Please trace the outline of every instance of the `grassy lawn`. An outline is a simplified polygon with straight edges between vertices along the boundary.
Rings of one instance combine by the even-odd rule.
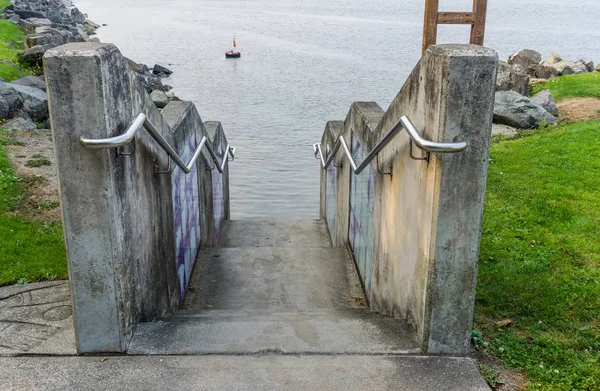
[[[507,367],[523,373],[528,377],[528,390],[600,390],[600,121],[560,124],[517,139],[494,143],[491,150],[477,289],[474,340],[477,349],[501,362]],[[556,98],[595,96],[600,98],[600,73],[560,77],[546,84]]]
[[[65,250],[61,225],[55,222],[46,222],[26,218],[14,212],[21,209],[24,200],[27,196],[27,179],[16,177],[6,156],[5,150],[6,138],[0,133],[0,286],[12,284],[55,279],[67,277],[67,267]]]
[[[547,83],[543,84],[532,85],[532,95],[533,95],[545,89],[550,89],[554,98],[559,101],[560,100],[571,97],[591,97],[600,98],[600,72],[596,72],[590,73],[563,76],[549,80]]]
[[[19,63],[17,57],[17,52],[23,49],[24,43],[25,35],[21,28],[9,21],[5,20],[0,20],[0,76],[7,81],[11,81],[34,73],[32,69]],[[0,0],[0,9],[11,3],[5,0]]]

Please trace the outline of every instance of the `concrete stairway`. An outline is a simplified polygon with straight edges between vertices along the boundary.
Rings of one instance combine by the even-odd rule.
[[[304,353],[335,354],[406,354],[419,352],[411,327],[404,322],[372,313],[365,305],[365,300],[358,276],[346,249],[331,247],[324,223],[320,221],[227,221],[222,234],[221,247],[204,251],[200,254],[183,308],[172,316],[139,325],[135,338],[129,349],[129,354],[253,354],[267,352],[294,354]]]
[[[417,356],[420,351],[412,327],[402,321],[374,313],[367,308],[362,288],[352,260],[346,249],[331,247],[323,221],[227,221],[223,229],[220,248],[203,250],[197,262],[183,308],[171,316],[138,325],[128,355],[195,356],[201,361],[217,354],[229,368],[232,376],[251,374],[254,367],[264,372],[266,377],[254,379],[248,389],[288,387],[290,373],[299,371],[312,378],[311,387],[337,389],[331,377],[350,376],[364,364],[379,366],[387,372],[365,371],[352,382],[404,390],[446,389],[451,390],[484,390],[488,389],[469,359],[444,357],[430,358]],[[346,381],[339,383],[339,389],[349,389]],[[281,383],[271,383],[274,377],[283,379]],[[225,388],[234,387],[226,382],[220,385]],[[286,356],[303,359],[289,361]],[[240,361],[240,355],[248,358]]]

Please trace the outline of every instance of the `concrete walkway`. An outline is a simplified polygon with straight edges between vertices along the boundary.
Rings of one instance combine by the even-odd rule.
[[[435,357],[420,356],[413,329],[405,322],[371,312],[367,306],[356,270],[346,249],[330,247],[323,221],[294,221],[290,222],[226,222],[220,248],[205,250],[200,254],[183,308],[171,316],[138,325],[127,355],[86,357],[76,356],[68,284],[64,281],[0,288],[0,370],[0,389],[5,390],[87,390],[110,389],[141,390],[351,390],[358,389],[407,390],[490,390],[469,358]]]
[[[74,335],[70,292],[68,281],[53,281],[4,287],[0,288],[0,356],[15,356],[23,354],[38,354],[71,355],[76,353]]]

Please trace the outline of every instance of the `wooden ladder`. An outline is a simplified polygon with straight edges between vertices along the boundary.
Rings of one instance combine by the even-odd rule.
[[[487,0],[473,0],[473,12],[438,12],[439,6],[439,0],[425,0],[426,5],[425,13],[423,43],[422,51],[424,52],[431,44],[435,44],[437,39],[438,24],[471,24],[470,44],[483,45],[484,40],[487,5]]]

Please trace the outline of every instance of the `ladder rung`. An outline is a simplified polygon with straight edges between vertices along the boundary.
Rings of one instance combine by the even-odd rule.
[[[475,20],[475,14],[472,12],[439,12],[437,16],[437,24],[474,24]]]

